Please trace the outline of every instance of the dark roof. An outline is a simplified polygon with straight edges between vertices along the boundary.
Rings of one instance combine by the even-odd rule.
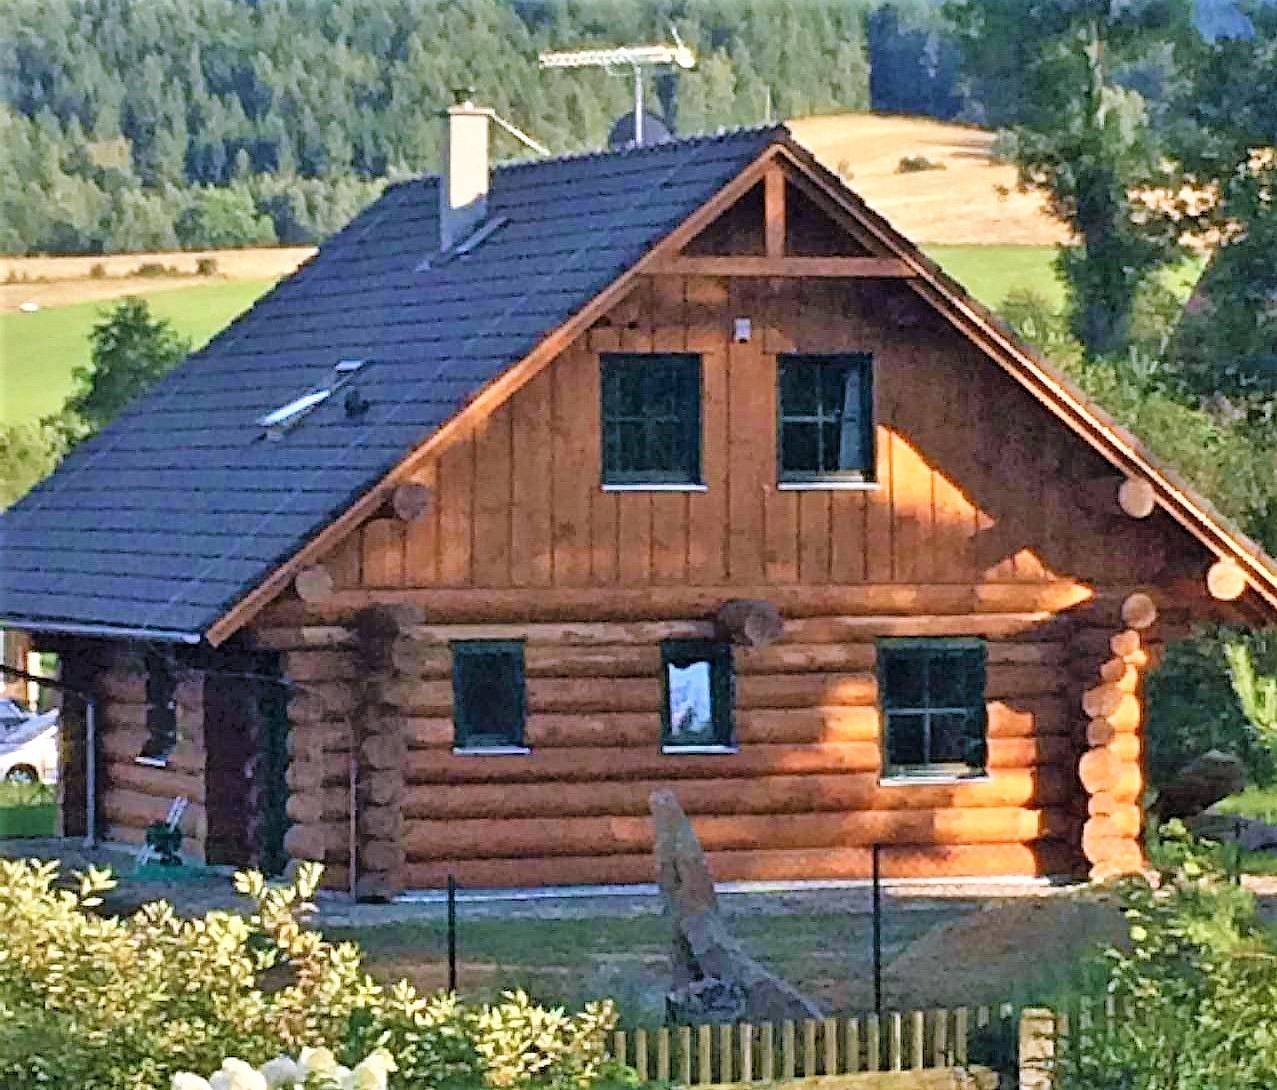
[[[436,178],[395,185],[320,249],[316,258],[283,282],[93,439],[79,446],[54,474],[0,518],[0,620],[15,627],[106,626],[188,636],[203,632],[488,384],[596,296],[786,131],[772,127],[604,153],[508,165],[494,170],[488,215],[508,221],[470,253],[422,270],[422,261],[438,250]],[[369,359],[351,384],[372,404],[364,414],[348,418],[341,393],[319,406],[280,442],[264,440],[255,420],[324,381],[340,358]]]

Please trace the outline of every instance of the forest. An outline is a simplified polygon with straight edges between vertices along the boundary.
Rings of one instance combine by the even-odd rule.
[[[558,153],[603,145],[611,123],[629,108],[632,92],[629,72],[538,72],[537,51],[546,48],[670,40],[671,24],[700,53],[701,64],[677,80],[655,76],[648,94],[683,132],[756,124],[775,117],[869,106],[869,63],[864,39],[868,0],[816,0],[796,6],[777,0],[462,0],[446,3],[413,0],[146,0],[5,0],[8,47],[2,57],[8,105],[0,106],[0,136],[21,186],[7,189],[0,205],[0,252],[96,252],[317,241],[350,218],[387,180],[431,170],[437,161],[442,128],[438,118],[456,88],[473,87],[480,99]],[[524,150],[512,141],[497,146],[498,156],[518,156]]]
[[[439,159],[440,111],[463,86],[558,153],[599,146],[632,99],[629,72],[537,70],[541,49],[668,41],[673,26],[701,57],[695,71],[650,76],[649,98],[679,132],[697,132],[828,111],[874,109],[1001,125],[1017,122],[1019,86],[1013,72],[975,73],[963,68],[959,41],[945,17],[943,0],[525,0],[61,0],[3,0],[6,41],[0,48],[5,103],[0,105],[0,131],[13,175],[23,181],[0,195],[0,252],[12,254],[136,251],[318,241],[352,217],[389,180],[432,170]],[[1164,52],[1131,66],[1125,77],[1146,96],[1159,96],[1171,62]],[[1227,31],[1235,0],[1197,0],[1198,23],[1208,31]],[[524,151],[510,140],[496,154],[515,157]]]

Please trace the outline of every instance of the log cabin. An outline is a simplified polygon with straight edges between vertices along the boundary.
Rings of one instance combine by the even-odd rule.
[[[89,442],[5,516],[0,621],[61,655],[63,681],[98,695],[98,730],[68,705],[62,779],[64,832],[134,842],[183,795],[186,853],[210,864],[322,860],[330,885],[372,899],[446,883],[501,888],[651,880],[650,791],[671,787],[689,814],[720,881],[863,878],[878,843],[888,877],[1114,874],[1140,866],[1142,680],[1165,644],[1199,618],[1270,624],[1277,613],[1277,565],[777,126],[494,167],[488,162],[489,111],[464,103],[451,108],[443,174],[393,185],[301,268]]]

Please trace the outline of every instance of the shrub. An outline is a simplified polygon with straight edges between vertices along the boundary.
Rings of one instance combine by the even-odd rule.
[[[1054,1085],[1061,1090],[1246,1090],[1277,1086],[1277,943],[1261,922],[1253,896],[1232,880],[1218,846],[1192,840],[1180,822],[1172,822],[1162,829],[1162,841],[1151,857],[1156,870],[1152,878],[1128,879],[1118,886],[1119,900],[1128,922],[1128,945],[1105,949],[1094,967],[1102,973],[1108,997],[1124,1015],[1100,1030],[1079,1024],[1068,1037]]]
[[[1069,332],[1066,318],[1040,293],[1030,288],[1015,288],[1008,292],[998,309],[999,316],[1021,337],[1051,356],[1079,354],[1080,348]]]
[[[538,1007],[523,993],[510,993],[493,1006],[467,1007],[448,994],[422,998],[405,981],[386,991],[366,974],[356,945],[330,943],[303,923],[322,868],[305,863],[292,885],[271,886],[255,871],[235,876],[236,888],[254,902],[251,916],[215,911],[197,919],[181,920],[164,901],[145,905],[129,918],[95,916],[101,893],[115,884],[107,871],[91,870],[71,889],[58,889],[56,863],[0,860],[0,1086],[74,1087],[78,1090],[168,1090],[176,1074],[219,1071],[228,1056],[254,1067],[307,1048],[331,1048],[338,1060],[350,1066],[379,1048],[388,1048],[397,1066],[396,1090],[434,1090],[437,1086],[510,1088],[514,1090],[584,1090],[617,1073],[604,1061],[604,1040],[616,1017],[610,1002],[591,1005],[578,1014]]]
[[[197,259],[196,268],[197,275],[204,277],[212,277],[218,274],[219,268],[217,260],[208,256]]]
[[[1272,782],[1277,771],[1275,756],[1244,711],[1230,677],[1226,648],[1232,645],[1249,647],[1261,665],[1277,658],[1277,632],[1249,633],[1224,627],[1201,628],[1190,639],[1169,643],[1163,660],[1149,676],[1146,687],[1147,719],[1147,770],[1153,787],[1164,787],[1184,765],[1212,748],[1232,753],[1242,760],[1252,781],[1262,785]]]
[[[133,270],[132,275],[137,277],[148,278],[156,278],[182,275],[175,266],[167,266],[160,262],[143,262]]]
[[[945,164],[929,160],[923,155],[902,157],[898,162],[896,172],[902,174],[946,169]]]

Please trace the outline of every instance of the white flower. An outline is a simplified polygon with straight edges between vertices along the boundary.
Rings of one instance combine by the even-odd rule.
[[[270,1090],[265,1077],[258,1071],[242,1060],[231,1058],[223,1060],[222,1068],[209,1079],[211,1090]]]
[[[200,1076],[189,1072],[181,1072],[173,1075],[171,1082],[171,1090],[212,1090],[209,1081]]]
[[[286,1056],[279,1056],[269,1061],[260,1068],[260,1072],[265,1079],[267,1086],[273,1089],[290,1090],[303,1081],[303,1074],[297,1062]]]
[[[395,1060],[389,1051],[384,1048],[377,1048],[355,1067],[352,1073],[352,1090],[387,1090],[387,1074],[398,1070]]]
[[[324,1047],[315,1048],[303,1047],[298,1059],[298,1067],[299,1081],[304,1081],[312,1075],[318,1075],[332,1078],[338,1067],[335,1056],[330,1048]]]

